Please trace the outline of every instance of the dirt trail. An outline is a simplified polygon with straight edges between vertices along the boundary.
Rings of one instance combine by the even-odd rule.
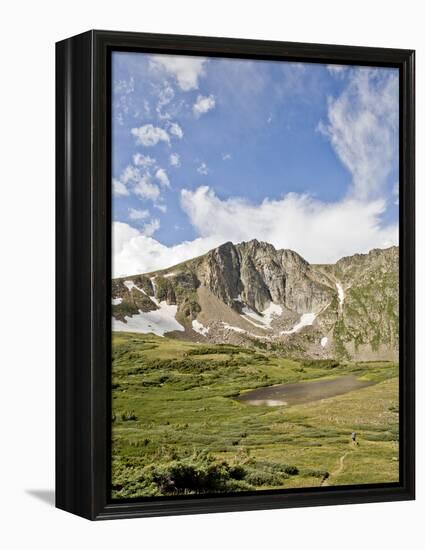
[[[329,485],[329,481],[332,476],[336,476],[340,474],[344,469],[344,463],[346,456],[352,453],[354,451],[350,450],[348,451],[347,451],[341,456],[339,460],[338,467],[334,470],[330,472],[328,477],[323,479],[321,486],[327,486]]]

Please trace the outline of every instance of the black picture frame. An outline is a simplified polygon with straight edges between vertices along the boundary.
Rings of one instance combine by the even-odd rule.
[[[415,144],[414,51],[409,50],[294,43],[237,39],[100,31],[93,30],[59,42],[56,46],[56,309],[56,507],[92,520],[201,513],[405,500],[414,499],[415,491],[415,286],[415,229],[414,212]],[[344,486],[207,496],[153,498],[138,502],[111,501],[108,496],[110,445],[110,290],[111,270],[110,107],[110,55],[115,50],[298,61],[315,63],[367,65],[397,67],[400,72],[400,394],[400,482],[382,485]]]

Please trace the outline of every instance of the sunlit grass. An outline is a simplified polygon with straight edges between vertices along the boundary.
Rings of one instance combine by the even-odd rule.
[[[184,474],[198,479],[199,485],[187,488],[187,492],[243,490],[321,485],[327,472],[329,485],[388,482],[398,481],[398,366],[388,362],[360,363],[302,362],[280,357],[276,354],[223,345],[207,346],[148,335],[115,333],[113,337],[112,395],[113,399],[113,496],[118,498],[166,494],[178,488],[169,481],[177,479],[184,488]],[[339,376],[351,373],[377,384],[344,395],[293,407],[251,406],[233,399],[243,391],[270,385]],[[351,431],[357,431],[359,446],[351,443]],[[297,474],[289,474],[284,470],[289,466],[297,468]],[[340,459],[345,453],[344,468],[338,472]]]

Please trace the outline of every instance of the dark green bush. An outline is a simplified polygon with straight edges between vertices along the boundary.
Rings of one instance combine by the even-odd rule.
[[[233,480],[238,481],[245,477],[245,472],[242,466],[236,467],[231,467],[225,462],[216,462],[211,456],[201,454],[193,457],[174,460],[174,461],[156,466],[147,471],[147,482],[152,481],[157,487],[159,492],[163,494],[202,493],[228,491],[229,489],[228,483]],[[236,487],[233,483],[231,491]]]
[[[292,465],[289,465],[284,468],[285,473],[289,475],[297,475],[299,474],[299,470],[296,466]]]
[[[311,477],[320,478],[325,478],[329,477],[329,473],[325,470],[317,469],[307,469],[303,471],[303,477]]]

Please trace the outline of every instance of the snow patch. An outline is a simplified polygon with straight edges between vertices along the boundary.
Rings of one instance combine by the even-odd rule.
[[[248,306],[244,306],[242,309],[242,313],[241,315],[245,320],[249,322],[253,325],[259,328],[264,329],[265,327],[263,323],[263,318],[258,314],[250,308]],[[253,321],[255,320],[262,324],[259,324]]]
[[[272,302],[271,302],[267,308],[263,311],[262,311],[260,315],[247,306],[242,308],[242,317],[250,317],[245,320],[251,322],[255,326],[261,328],[270,328],[271,324],[275,316],[280,316],[283,311],[281,306]],[[252,320],[259,322],[261,325],[256,324]]]
[[[233,326],[225,322],[222,322],[224,328],[237,332],[247,334],[249,333],[245,330],[238,327]]]
[[[193,320],[192,322],[192,326],[193,330],[200,334],[204,336],[209,332],[209,326],[208,328],[203,325],[203,324],[196,320]]]
[[[268,325],[270,325],[273,318],[274,317],[282,315],[283,311],[281,306],[272,302],[269,305],[262,313],[265,321],[264,322]]]
[[[172,272],[168,273],[162,276],[166,278],[171,277],[176,275],[176,273],[175,272]]]
[[[158,306],[160,305],[156,297],[156,290],[155,277],[151,277],[150,280],[152,284],[153,288],[153,295],[154,296],[150,297],[153,302]]]
[[[340,306],[341,308],[343,304],[345,297],[344,289],[343,288],[339,282],[336,282],[336,285],[338,294],[338,298]]]
[[[123,301],[122,298],[118,297],[119,298],[112,298],[112,305],[120,305],[122,302]]]
[[[324,347],[326,346],[328,342],[328,338],[327,337],[323,337],[320,342],[321,346]]]
[[[124,281],[124,284],[130,292],[134,289],[135,289],[142,293],[146,295],[146,292],[142,289],[137,286],[136,286],[134,282],[130,280],[126,281]]]
[[[295,333],[299,331],[304,327],[312,325],[317,315],[316,313],[306,313],[301,316],[301,317],[299,321],[293,326],[293,328],[288,331],[281,331],[280,335],[281,334],[290,334]]]
[[[126,282],[125,280],[123,284],[127,287],[127,289],[131,292],[134,287],[136,287],[136,286],[133,281],[127,280]]]
[[[112,323],[112,329],[115,331],[132,332],[147,333],[152,333],[159,336],[164,336],[165,333],[173,331],[184,331],[184,328],[175,318],[177,311],[177,305],[169,305],[164,301],[157,304],[159,308],[158,310],[146,312],[139,311],[139,313],[131,317],[125,317],[126,323],[113,318]]]

